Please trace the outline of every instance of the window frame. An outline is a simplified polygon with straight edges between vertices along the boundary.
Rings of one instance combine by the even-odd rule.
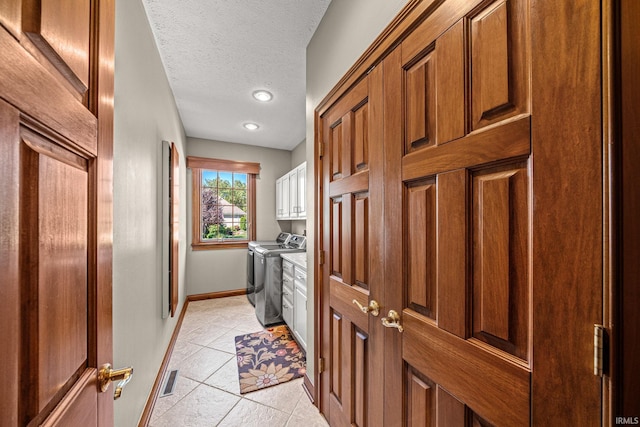
[[[192,240],[191,244],[192,250],[206,250],[229,249],[247,248],[249,241],[255,240],[256,230],[256,178],[260,171],[260,163],[227,160],[187,156],[187,168],[192,169]],[[201,228],[202,170],[209,170],[221,172],[247,173],[247,240],[210,241],[203,240],[201,236]]]

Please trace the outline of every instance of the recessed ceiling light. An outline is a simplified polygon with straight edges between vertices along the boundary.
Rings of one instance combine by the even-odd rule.
[[[243,125],[247,130],[254,131],[258,129],[259,127],[260,126],[254,123],[248,122],[250,123],[244,123]]]
[[[253,92],[253,96],[256,100],[264,102],[266,102],[270,101],[273,97],[273,95],[269,92],[265,90],[258,90]]]

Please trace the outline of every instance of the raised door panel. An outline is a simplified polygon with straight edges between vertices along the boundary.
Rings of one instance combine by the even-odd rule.
[[[90,40],[91,4],[89,0],[41,0],[38,7],[23,9],[23,30],[45,58],[48,63],[55,67],[66,85],[74,90],[76,95],[83,99],[89,86],[90,50]]]
[[[516,115],[530,111],[529,103],[527,65],[527,40],[528,26],[525,1],[495,1],[468,16],[470,28],[470,71],[471,79],[470,84],[471,130],[475,130]]]
[[[75,151],[65,141],[49,139],[29,124],[23,124],[20,130],[20,237],[19,243],[24,256],[21,263],[20,298],[22,325],[22,339],[19,352],[21,356],[19,411],[20,423],[41,422],[57,405],[68,406],[69,410],[82,412],[96,422],[97,389],[95,385],[96,369],[91,359],[95,357],[91,344],[95,338],[90,300],[93,290],[93,284],[87,268],[90,245],[90,208],[91,159]],[[75,404],[66,403],[63,399],[67,393],[78,398]],[[93,406],[84,407],[84,401],[93,402]]]

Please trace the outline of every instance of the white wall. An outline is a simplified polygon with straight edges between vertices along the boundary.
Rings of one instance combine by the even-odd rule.
[[[161,140],[175,141],[181,157],[180,178],[180,244],[179,279],[180,311],[185,298],[186,200],[185,136],[169,85],[142,5],[140,0],[116,1],[115,78],[114,160],[114,231],[113,254],[113,328],[114,350],[113,363],[115,367],[134,366],[134,374],[119,400],[115,401],[115,425],[119,427],[136,426],[146,403],[177,321],[177,317],[163,320],[161,316],[161,236],[159,218],[161,204],[160,179]]]
[[[291,169],[291,152],[260,147],[194,138],[188,138],[186,155],[240,161],[257,162],[261,164],[261,171],[256,183],[256,224],[257,240],[273,240],[280,231],[290,231],[290,221],[275,221],[275,180]],[[244,289],[246,285],[246,249],[233,249],[192,251],[190,246],[187,251],[187,294],[191,295],[231,290]],[[187,174],[187,186],[189,197],[187,209],[188,221],[188,245],[191,245],[191,187],[192,177],[190,169]]]
[[[307,203],[308,218],[306,223],[309,247],[307,251],[308,279],[308,308],[314,305],[312,277],[314,277],[315,223],[313,215],[315,208],[314,153],[314,112],[316,107],[402,8],[408,0],[333,0],[307,48],[306,73],[306,117]],[[313,332],[310,328],[308,342],[308,354],[314,354]],[[313,381],[314,360],[307,358],[309,377]],[[313,311],[308,310],[308,325],[314,325]]]

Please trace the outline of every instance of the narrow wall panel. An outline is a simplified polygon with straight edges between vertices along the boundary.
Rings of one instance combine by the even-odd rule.
[[[354,378],[354,393],[353,406],[354,422],[355,426],[367,426],[367,413],[368,375],[367,367],[368,363],[367,346],[368,336],[360,331],[356,330],[354,336],[353,349],[354,347],[353,362],[354,370],[353,374]]]
[[[342,346],[342,316],[335,312],[332,314],[330,334],[331,332],[331,379],[330,390],[332,395],[336,398],[338,402],[342,402],[342,384],[343,380],[342,375],[342,359],[343,355]]]
[[[332,179],[336,179],[342,177],[342,159],[343,137],[343,130],[342,123],[341,121],[331,127],[330,146],[329,145],[330,153],[330,165]]]
[[[353,161],[352,170],[357,171],[362,170],[368,167],[369,147],[368,123],[369,113],[368,102],[355,111],[353,114],[353,143],[352,141],[353,153],[352,157]]]
[[[405,92],[407,117],[406,120],[407,137],[406,144],[406,153],[420,147],[434,145],[436,142],[436,88],[435,55],[433,51],[428,54],[419,62],[406,71],[406,87]]]
[[[332,204],[331,215],[331,228],[332,232],[331,239],[331,275],[342,276],[342,198],[338,198],[336,199],[331,199]]]

